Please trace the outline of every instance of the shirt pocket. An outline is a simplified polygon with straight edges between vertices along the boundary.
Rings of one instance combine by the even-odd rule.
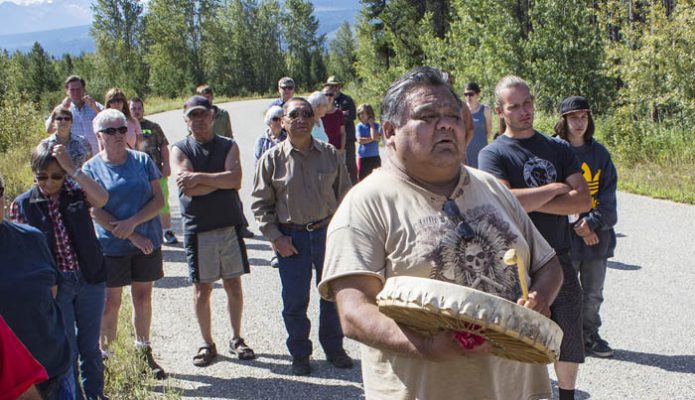
[[[326,200],[324,201],[334,200],[335,198],[334,184],[337,176],[337,170],[326,172],[318,172],[318,189],[322,199]]]

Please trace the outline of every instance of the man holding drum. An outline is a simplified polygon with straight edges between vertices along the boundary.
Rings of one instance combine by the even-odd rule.
[[[490,175],[463,165],[470,134],[464,126],[461,100],[446,83],[440,71],[427,67],[420,67],[410,71],[391,85],[383,100],[381,121],[386,145],[385,167],[376,171],[349,192],[335,214],[328,230],[326,262],[319,290],[324,298],[335,300],[345,335],[363,343],[362,363],[365,392],[368,399],[449,399],[453,398],[522,399],[549,398],[551,393],[547,369],[543,364],[526,364],[491,355],[491,343],[464,348],[451,330],[427,336],[400,325],[379,311],[375,301],[386,280],[398,276],[421,277],[425,283],[443,281],[475,288],[490,288],[502,301],[509,300],[546,315],[561,285],[562,275],[555,253],[535,228],[521,206],[507,188]],[[503,255],[512,247],[528,267],[529,300],[522,300],[518,276],[503,263]]]
[[[589,211],[591,207],[591,197],[579,163],[568,143],[548,137],[534,130],[534,105],[528,84],[519,77],[507,75],[496,86],[496,111],[500,119],[500,132],[504,133],[479,153],[479,168],[494,175],[503,184],[511,189],[543,236],[555,250],[561,263],[564,274],[564,281],[558,297],[552,307],[552,318],[562,329],[564,334],[559,359],[555,366],[560,392],[560,400],[573,399],[579,363],[584,362],[584,342],[582,336],[582,290],[569,256],[570,244],[570,234],[567,216]]]

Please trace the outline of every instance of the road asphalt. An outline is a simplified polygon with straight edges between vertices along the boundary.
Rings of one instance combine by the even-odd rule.
[[[194,367],[191,359],[202,342],[193,310],[192,288],[188,280],[184,252],[180,244],[163,248],[166,275],[155,284],[153,305],[152,340],[155,355],[171,377],[163,386],[180,390],[184,399],[363,399],[358,344],[346,338],[345,349],[357,360],[353,370],[338,370],[328,364],[318,342],[316,327],[318,323],[318,293],[313,291],[309,312],[313,326],[311,338],[315,345],[312,360],[314,371],[310,377],[294,377],[290,370],[290,357],[285,346],[286,333],[281,315],[281,289],[277,270],[270,267],[271,249],[269,243],[260,235],[250,210],[254,168],[253,146],[256,139],[264,130],[263,115],[272,100],[266,99],[218,104],[231,113],[234,136],[240,148],[243,171],[241,195],[245,213],[257,238],[246,240],[252,272],[243,277],[245,303],[243,325],[243,335],[259,357],[254,361],[241,361],[229,353],[227,346],[231,333],[226,308],[226,297],[220,284],[216,284],[212,299],[213,332],[220,355],[215,363],[205,368]],[[618,243],[615,257],[609,260],[604,296],[602,335],[616,351],[612,359],[588,358],[580,370],[576,399],[695,399],[695,244],[695,207],[620,192],[618,196],[619,222],[616,228]],[[181,109],[147,117],[161,124],[171,144],[181,139],[187,134]],[[170,179],[170,199],[175,230],[182,239],[175,182]]]

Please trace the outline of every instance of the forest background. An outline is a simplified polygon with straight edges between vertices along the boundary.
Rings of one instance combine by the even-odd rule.
[[[593,106],[598,138],[609,148],[619,169],[620,189],[695,204],[695,76],[695,0],[373,0],[364,0],[355,27],[344,23],[331,41],[320,35],[310,0],[171,0],[97,0],[92,3],[94,18],[91,33],[96,43],[96,52],[52,57],[37,42],[28,53],[0,51],[0,175],[5,176],[8,202],[33,182],[27,164],[30,150],[44,135],[43,120],[65,95],[62,82],[70,74],[79,74],[87,80],[87,92],[101,102],[108,88],[117,87],[146,99],[148,113],[178,107],[199,83],[212,84],[219,100],[243,97],[275,96],[278,77],[293,76],[301,93],[316,91],[330,74],[348,83],[343,90],[357,101],[378,105],[389,83],[413,66],[430,65],[451,72],[459,91],[467,81],[477,81],[483,90],[483,102],[492,106],[495,83],[506,74],[517,74],[531,83],[536,101],[536,127],[549,134],[558,118],[557,106],[561,99],[574,93],[586,96]]]

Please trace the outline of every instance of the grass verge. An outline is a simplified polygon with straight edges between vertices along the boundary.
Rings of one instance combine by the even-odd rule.
[[[139,355],[134,346],[134,329],[132,323],[132,303],[129,295],[124,294],[119,314],[119,329],[117,337],[111,348],[113,355],[105,362],[105,393],[111,400],[130,400],[134,399],[143,400],[158,399],[173,400],[180,399],[181,395],[178,389],[172,387],[168,380],[162,381],[155,380],[148,369],[144,359]]]

